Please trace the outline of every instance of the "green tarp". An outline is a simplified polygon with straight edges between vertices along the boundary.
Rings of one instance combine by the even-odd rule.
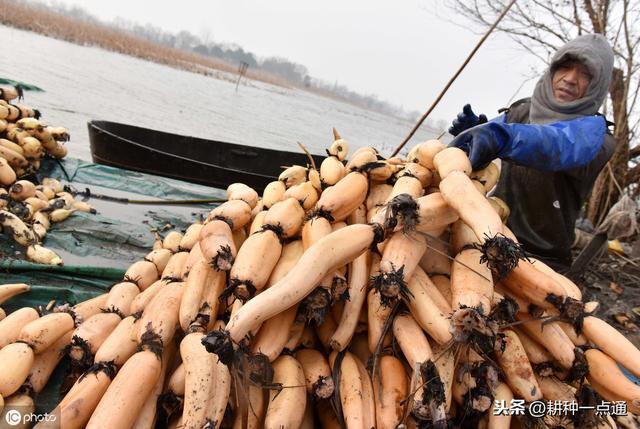
[[[41,177],[54,177],[69,182],[79,189],[83,189],[82,184],[93,185],[143,196],[169,200],[180,199],[186,200],[191,199],[201,199],[218,197],[224,198],[226,194],[223,190],[185,182],[173,179],[96,164],[73,158],[65,158],[59,163],[52,160],[43,163],[37,175]]]
[[[23,82],[10,79],[6,78],[1,78],[0,76],[0,85],[10,85],[15,87],[15,86],[19,85],[21,86],[23,90],[36,91],[42,92],[45,91],[41,88],[37,86]]]
[[[185,229],[200,216],[205,216],[214,205],[157,206],[125,204],[89,198],[88,202],[97,208],[98,215],[77,212],[61,223],[53,224],[44,241],[44,245],[56,251],[65,261],[65,266],[55,267],[31,263],[24,260],[24,248],[15,244],[8,235],[0,233],[0,283],[26,283],[32,286],[32,291],[10,299],[2,306],[8,313],[24,306],[45,306],[53,299],[58,304],[68,303],[75,304],[103,293],[113,284],[122,279],[126,268],[134,262],[144,257],[151,249],[155,238],[150,229],[170,226],[165,231]],[[88,187],[91,192],[132,199],[159,199],[172,200],[224,198],[226,193],[221,190],[160,177],[90,163],[76,159],[65,159],[60,164],[52,160],[44,160],[37,177],[53,177],[81,191]],[[36,398],[36,413],[50,412],[60,400],[60,388],[69,363],[66,358],[57,368],[46,388]]]

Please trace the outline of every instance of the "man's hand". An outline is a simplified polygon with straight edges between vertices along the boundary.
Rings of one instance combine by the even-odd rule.
[[[504,147],[508,144],[510,137],[507,133],[499,132],[503,129],[499,127],[492,129],[486,125],[481,125],[467,130],[456,137],[449,145],[449,147],[456,147],[463,150],[468,154],[473,170],[478,170],[483,168],[493,160],[499,157]]]
[[[466,104],[463,108],[463,111],[457,115],[457,118],[453,120],[452,125],[447,132],[454,136],[458,136],[462,132],[476,126],[487,122],[487,118],[483,113],[478,116],[472,111],[470,104]]]

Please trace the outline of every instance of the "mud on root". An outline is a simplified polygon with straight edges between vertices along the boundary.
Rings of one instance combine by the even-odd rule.
[[[397,269],[393,266],[390,272],[383,272],[370,278],[370,283],[380,296],[382,304],[386,307],[390,307],[401,298],[407,300],[414,296],[408,288],[404,276],[404,270],[405,266],[404,265]]]
[[[517,243],[511,239],[500,233],[492,237],[485,233],[484,242],[480,245],[476,244],[474,247],[481,251],[482,255],[480,259],[480,263],[486,263],[489,268],[501,278],[506,277],[511,271],[517,267],[520,260],[528,260],[525,252],[521,244]]]
[[[306,297],[300,303],[298,310],[298,314],[306,319],[306,320],[313,321],[318,325],[322,324],[330,308],[332,301],[332,297],[330,291],[322,287],[317,287]]]

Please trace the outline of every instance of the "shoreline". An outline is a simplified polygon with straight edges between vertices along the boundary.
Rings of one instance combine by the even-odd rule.
[[[138,36],[114,29],[101,23],[92,24],[59,14],[45,8],[39,9],[29,4],[19,4],[10,0],[0,0],[0,24],[9,27],[32,32],[43,36],[65,41],[83,46],[93,46],[144,60],[217,79],[235,82],[238,75],[237,67],[223,60],[160,45],[144,39]],[[279,77],[260,70],[248,70],[243,78],[276,86],[286,89],[294,89],[348,104],[361,109],[385,115],[409,123],[415,122],[407,117],[402,117],[367,107],[329,92],[295,85]],[[425,124],[424,128],[437,134],[438,131]]]

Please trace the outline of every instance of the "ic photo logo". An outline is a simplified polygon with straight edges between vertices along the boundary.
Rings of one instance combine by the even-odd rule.
[[[5,416],[6,423],[11,426],[16,426],[22,422],[22,414],[17,410],[8,410]]]
[[[53,414],[41,414],[27,413],[23,414],[18,410],[14,409],[6,410],[5,419],[4,419],[9,426],[17,426],[24,423],[30,423],[34,424],[44,422],[55,422],[57,419],[57,415]]]

